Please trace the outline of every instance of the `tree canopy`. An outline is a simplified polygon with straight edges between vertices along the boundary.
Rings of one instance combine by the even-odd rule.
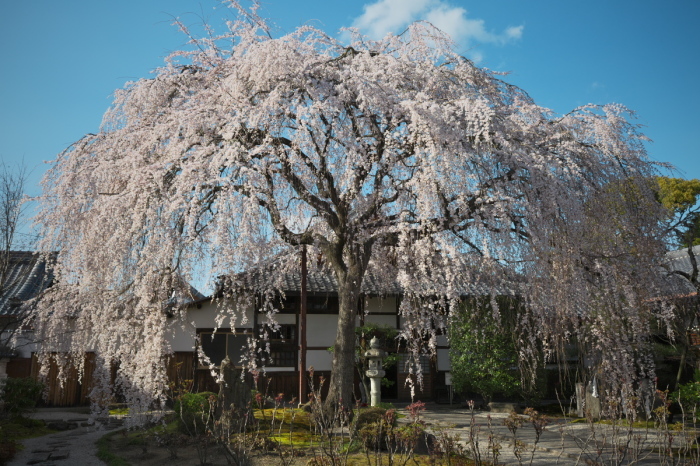
[[[13,167],[6,165],[4,161],[0,159],[0,302],[9,307],[9,303],[13,297],[13,292],[17,291],[30,272],[32,267],[18,267],[17,263],[24,259],[30,260],[31,255],[27,253],[15,252],[28,246],[29,241],[23,240],[21,231],[27,219],[25,202],[26,198],[25,188],[28,174],[26,167],[21,163]],[[22,312],[2,312],[7,310],[0,306],[0,351],[6,351],[23,314]]]
[[[672,178],[660,176],[656,178],[658,185],[658,198],[667,210],[667,216],[665,224],[669,234],[671,247],[679,247],[686,250],[691,270],[669,270],[670,274],[683,277],[696,291],[700,292],[700,270],[695,246],[700,245],[700,180],[696,179],[689,180],[678,178]]]
[[[697,294],[700,290],[700,268],[698,264],[697,247],[700,243],[700,180],[694,178],[690,180],[660,176],[656,180],[658,187],[658,198],[667,210],[667,217],[664,224],[668,230],[670,248],[674,249],[680,247],[683,251],[674,252],[664,266],[669,275],[679,280],[673,281],[681,288],[674,293],[679,298],[677,302],[675,325],[679,336],[678,340],[682,347],[681,360],[676,381],[676,389],[680,383],[686,362],[691,361],[697,365],[697,358],[693,358],[693,354],[687,330],[696,324],[698,315]],[[688,296],[688,290],[695,290],[695,297]],[[687,265],[682,265],[684,256],[688,258]]]
[[[117,92],[98,134],[89,134],[60,154],[45,178],[39,223],[45,232],[43,249],[57,252],[57,283],[37,311],[35,329],[77,355],[89,348],[105,361],[119,361],[119,375],[134,403],[160,396],[164,386],[162,358],[169,350],[166,337],[171,330],[162,303],[187,293],[184,283],[206,270],[210,277],[227,276],[232,289],[244,289],[243,272],[275,263],[259,293],[283,289],[281,275],[298,267],[295,247],[306,243],[337,280],[340,307],[329,398],[337,403],[351,403],[356,319],[363,280],[369,270],[402,286],[403,337],[416,352],[435,348],[435,331],[448,325],[450,309],[464,293],[518,294],[527,308],[520,354],[525,359],[535,338],[555,344],[575,334],[592,340],[614,383],[632,383],[646,368],[629,349],[644,347],[653,313],[643,303],[659,291],[653,265],[663,251],[656,225],[663,212],[646,181],[655,174],[629,110],[620,105],[586,105],[561,116],[537,105],[527,93],[454,52],[450,38],[426,23],[415,23],[402,34],[374,41],[352,30],[347,44],[307,25],[281,37],[273,37],[264,19],[232,2],[240,15],[223,35],[194,40],[193,48],[172,54],[152,78],[129,83]],[[625,181],[638,188],[636,200],[624,199],[625,216],[612,223],[608,185]],[[222,300],[219,325],[241,319],[240,308]],[[275,319],[271,301],[261,304],[270,319]],[[174,315],[188,326],[184,305]]]
[[[659,188],[659,200],[670,211],[669,227],[674,245],[686,248],[700,244],[700,179],[685,179],[660,176],[656,178]]]
[[[495,318],[488,298],[474,298],[464,303],[463,308],[455,311],[450,329],[450,355],[452,382],[457,393],[475,393],[482,396],[487,405],[496,395],[509,396],[516,394],[520,386],[521,378],[519,373],[516,347],[514,341],[519,337],[512,324],[508,326],[507,319],[515,321],[515,304],[500,304],[500,318]]]

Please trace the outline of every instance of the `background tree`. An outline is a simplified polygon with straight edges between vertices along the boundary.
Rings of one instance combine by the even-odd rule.
[[[656,292],[658,279],[651,265],[663,251],[655,228],[662,213],[645,181],[655,173],[644,152],[641,136],[622,105],[585,106],[560,116],[536,105],[527,93],[455,53],[448,37],[427,23],[416,23],[401,35],[373,41],[352,30],[347,45],[308,25],[276,39],[258,13],[231,2],[240,14],[224,35],[195,39],[192,50],[174,53],[152,78],[139,80],[119,90],[98,134],[89,134],[60,154],[44,180],[43,205],[37,220],[45,232],[44,251],[58,251],[58,283],[37,311],[36,329],[49,339],[74,330],[65,346],[77,356],[89,348],[106,361],[119,361],[119,380],[124,380],[130,402],[146,405],[163,391],[163,355],[169,351],[167,338],[172,326],[161,306],[185,282],[208,267],[212,276],[227,275],[231,298],[245,299],[241,289],[269,297],[283,288],[282,275],[299,267],[295,248],[305,243],[337,281],[339,312],[328,404],[351,404],[354,380],[355,326],[362,284],[369,271],[401,287],[402,336],[417,358],[424,345],[434,352],[437,329],[445,328],[451,306],[463,295],[510,287],[525,295],[532,335],[559,340],[592,327],[580,325],[592,302],[627,297],[599,319],[628,318],[636,322],[626,339],[612,333],[598,339],[606,345],[611,379],[633,383],[639,366],[627,358],[629,345],[643,346],[653,314],[642,303]],[[586,222],[587,202],[609,184],[622,180],[639,186],[639,207],[628,205],[637,214],[613,226]],[[223,300],[218,325],[234,327],[242,315],[234,304]],[[256,290],[241,273],[271,264],[275,265]],[[188,325],[184,306],[174,313],[181,325]],[[274,301],[259,305],[274,320]],[[523,358],[535,355],[522,348]],[[535,342],[523,339],[523,348]]]
[[[669,210],[666,224],[670,235],[670,243],[672,247],[679,247],[686,250],[690,264],[690,270],[669,270],[670,274],[681,277],[692,287],[697,291],[700,291],[698,259],[694,246],[700,245],[700,180],[696,179],[687,180],[679,178],[657,177],[659,200]]]
[[[498,306],[502,310],[495,315],[489,297],[468,299],[458,311],[454,313],[450,331],[450,354],[452,381],[457,392],[467,393],[475,393],[482,396],[487,405],[496,395],[509,396],[516,394],[521,389],[521,379],[518,363],[516,344],[518,333],[512,324],[504,323],[505,315],[509,314],[511,320],[515,320],[515,310],[513,306]]]
[[[26,273],[30,272],[33,267],[18,267],[22,261],[34,261],[30,256],[17,254],[15,251],[19,248],[26,247],[26,241],[20,241],[20,233],[25,221],[25,186],[28,174],[25,165],[8,166],[4,161],[0,161],[0,312],[0,351],[9,345],[10,340],[21,319],[21,315],[10,311],[17,303],[11,303],[9,293],[26,278]]]
[[[688,286],[696,292],[700,292],[700,279],[699,260],[696,246],[700,245],[700,180],[696,179],[687,180],[679,178],[657,177],[659,199],[668,211],[666,223],[670,236],[670,247],[683,249],[688,259],[689,267],[681,269],[675,266],[674,261],[666,262],[668,274],[679,279],[686,287],[680,294],[686,295]],[[690,328],[697,324],[698,318],[698,305],[697,298],[687,297],[678,299],[676,317],[676,340],[681,348],[681,359],[676,381],[676,389],[683,378],[686,362],[697,366],[698,362],[689,351],[691,343],[687,333]],[[678,255],[677,260],[682,256]]]
[[[673,238],[673,246],[687,248],[700,244],[700,180],[696,179],[687,180],[680,178],[673,178],[660,176],[656,178],[659,188],[659,198],[661,202],[671,213],[668,226]]]
[[[10,167],[2,161],[0,165],[0,283],[5,287],[9,262],[10,251],[22,247],[22,243],[18,241],[18,234],[24,223],[25,187],[28,174],[25,166],[20,164],[15,167]]]

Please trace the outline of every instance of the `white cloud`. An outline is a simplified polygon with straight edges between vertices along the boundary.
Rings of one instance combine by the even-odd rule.
[[[521,39],[524,27],[523,25],[522,25],[515,27],[510,27],[505,30],[505,34],[508,38],[515,39]]]
[[[374,3],[363,5],[364,13],[354,21],[353,25],[371,37],[377,39],[381,38],[390,32],[399,33],[419,16],[421,12],[427,9],[433,0],[380,0]]]
[[[459,7],[450,7],[444,4],[440,4],[424,13],[424,19],[451,36],[455,42],[461,42],[461,39],[465,39],[471,36],[483,36],[485,32],[482,20],[470,20],[466,18],[467,11],[463,8]]]
[[[499,33],[487,31],[484,20],[469,18],[467,10],[461,7],[456,7],[443,0],[378,0],[373,3],[365,5],[363,14],[354,20],[353,26],[374,39],[379,39],[389,33],[400,33],[411,23],[418,20],[426,20],[450,35],[454,41],[462,46],[467,47],[474,42],[481,43],[491,43],[503,45],[508,42],[520,39],[524,29],[524,25],[510,27]]]

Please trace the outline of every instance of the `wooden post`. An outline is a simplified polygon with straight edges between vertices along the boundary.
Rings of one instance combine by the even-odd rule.
[[[307,388],[306,377],[306,348],[307,350],[306,327],[307,299],[307,262],[306,245],[302,245],[301,258],[301,289],[299,329],[299,365],[298,369],[299,375],[299,403],[306,403]]]

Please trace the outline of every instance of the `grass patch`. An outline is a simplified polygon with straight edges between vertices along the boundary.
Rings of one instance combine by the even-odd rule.
[[[254,410],[254,417],[258,420],[259,424],[256,428],[262,436],[268,437],[281,445],[292,446],[296,448],[306,448],[314,444],[318,444],[320,439],[312,433],[311,421],[309,413],[301,409],[261,409]]]
[[[424,466],[475,466],[477,463],[468,458],[454,456],[448,459],[444,457],[437,458],[424,454],[417,454],[410,457],[403,455],[395,455],[392,461],[390,461],[388,454],[383,454],[379,462],[375,463],[378,458],[371,454],[370,457],[370,464],[380,466],[401,465]],[[368,466],[367,456],[363,453],[355,453],[348,456],[347,461],[347,466]],[[311,458],[307,464],[319,465],[317,464],[331,464],[322,460],[315,462]],[[491,465],[492,463],[482,461],[481,465]]]
[[[47,435],[57,431],[47,428],[44,421],[21,417],[14,417],[12,418],[0,420],[0,441],[15,441]]]
[[[277,435],[273,434],[267,437],[281,445],[304,449],[319,444],[319,440],[308,431],[295,431],[290,434],[289,432],[283,432]]]
[[[97,449],[98,447],[97,458],[104,462],[109,466],[128,466],[129,464],[126,460],[114,454],[111,447],[114,434],[122,434],[123,431],[118,431],[107,434],[99,439],[97,442]]]
[[[109,412],[110,415],[128,415],[129,413],[129,409],[127,408],[117,408],[113,409],[110,409]]]
[[[299,464],[320,465],[327,465],[329,457],[318,456],[325,450],[322,446],[323,439],[315,434],[310,424],[309,413],[302,410],[287,409],[254,410],[254,415],[260,424],[250,427],[249,432],[233,435],[232,440],[244,435],[270,439],[276,443],[281,450],[256,449],[251,453],[259,464],[280,464],[278,454],[290,459],[294,456],[300,456]],[[170,433],[174,435],[179,443],[178,454],[180,459],[189,458],[196,464],[197,458],[194,454],[196,440],[178,433],[177,417],[173,416],[165,423],[141,430],[112,432],[104,436],[97,442],[98,458],[110,466],[126,466],[131,460],[136,464],[166,464],[169,460],[165,454],[165,450],[154,441],[155,437]],[[471,466],[475,464],[472,460],[462,457],[453,456],[449,458],[417,454],[410,458],[399,455],[393,456],[391,464],[387,452],[383,452],[380,459],[374,453],[370,453],[371,464],[386,466],[393,464],[410,464],[416,466],[437,466],[442,465],[463,466]],[[348,465],[366,466],[368,459],[358,442],[350,443],[346,436],[342,446],[337,442],[335,448],[339,448],[337,454],[343,457],[348,453]],[[217,450],[213,444],[209,447],[212,454]]]
[[[624,427],[628,427],[646,429],[656,429],[660,427],[656,421],[650,420],[639,420],[632,423],[625,419],[612,420],[606,419],[594,421],[593,424],[608,425],[612,425]],[[682,423],[676,423],[674,424],[668,424],[668,430],[680,430],[684,427]],[[584,418],[577,418],[569,421],[571,423],[589,423],[588,419]]]
[[[588,420],[585,418],[572,418],[574,419],[569,419],[568,423],[576,423],[574,424],[583,423],[588,423]]]
[[[19,442],[25,439],[43,436],[56,432],[55,430],[47,428],[44,421],[17,416],[10,418],[0,420],[0,465],[14,457],[16,451],[23,450],[23,445]]]
[[[270,422],[274,417],[275,423],[282,422],[287,425],[291,425],[293,421],[295,427],[299,427],[307,429],[307,430],[311,428],[310,414],[302,409],[294,408],[280,408],[276,409],[254,409],[254,416],[257,420],[265,422]]]
[[[609,425],[616,425],[624,427],[640,428],[649,429],[653,429],[658,427],[658,425],[655,421],[651,420],[647,421],[641,420],[636,421],[632,423],[625,419],[620,420],[603,420],[597,421],[598,424]]]

